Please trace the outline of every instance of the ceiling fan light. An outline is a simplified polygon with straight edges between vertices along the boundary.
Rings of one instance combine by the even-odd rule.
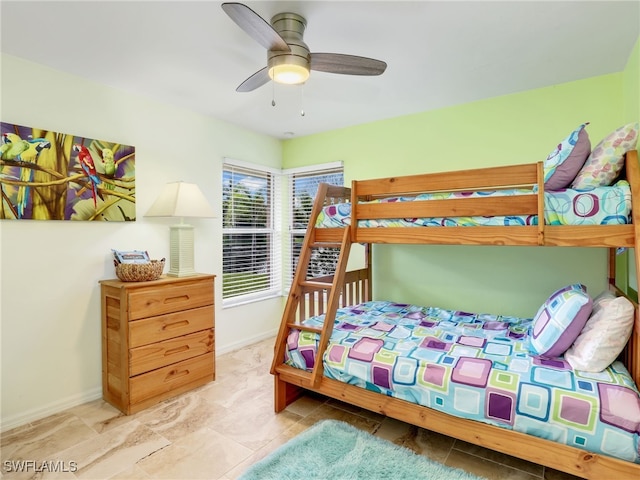
[[[269,75],[272,80],[278,83],[292,85],[300,84],[306,82],[309,77],[309,70],[303,66],[295,64],[282,64],[273,66],[269,70]]]

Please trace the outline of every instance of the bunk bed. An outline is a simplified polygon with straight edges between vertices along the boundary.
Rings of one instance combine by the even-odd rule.
[[[348,188],[322,184],[317,194],[277,338],[271,372],[275,378],[275,409],[277,413],[308,390],[424,428],[584,478],[640,478],[640,397],[636,386],[640,384],[640,309],[637,302],[616,286],[616,254],[620,248],[640,248],[640,173],[637,151],[627,151],[622,183],[626,207],[615,207],[617,214],[595,221],[561,221],[548,211],[556,192],[545,192],[543,163],[528,164],[357,181]],[[591,439],[581,433],[566,442],[545,431],[523,433],[514,429],[512,417],[518,397],[493,396],[494,409],[487,393],[484,412],[468,415],[448,411],[439,395],[410,391],[390,392],[388,364],[399,363],[400,356],[384,359],[385,332],[395,330],[394,342],[405,348],[396,329],[403,329],[412,349],[421,351],[421,377],[441,387],[457,374],[457,385],[475,386],[468,372],[483,371],[485,381],[496,363],[503,367],[510,362],[495,362],[497,352],[472,361],[465,356],[433,355],[433,350],[447,350],[446,337],[432,335],[427,328],[440,323],[453,332],[451,338],[460,338],[460,331],[483,330],[484,340],[471,334],[465,347],[474,348],[477,342],[516,340],[509,348],[515,349],[529,370],[545,366],[564,375],[574,375],[565,359],[527,354],[531,320],[479,315],[372,299],[371,244],[501,245],[597,247],[608,249],[607,289],[614,295],[626,297],[633,306],[633,331],[622,353],[606,372],[568,380],[603,398],[605,404],[597,413],[587,411],[578,422],[604,420],[606,433],[601,448],[593,448]],[[317,249],[334,249],[339,253],[335,273],[314,278],[308,271],[311,257]],[[550,407],[556,417],[570,417],[597,401],[587,395],[577,395],[575,403],[567,393],[564,405]],[[366,362],[375,356],[379,367],[359,375],[344,371],[345,352]],[[365,267],[347,271],[347,262],[352,244],[364,244]],[[460,363],[448,371],[449,379],[437,375],[447,367],[432,359],[449,358]],[[622,452],[608,452],[614,437],[620,439]],[[509,371],[503,368],[496,376],[509,383]],[[420,350],[411,335],[422,330]],[[465,411],[464,401],[479,393],[472,389],[459,408]],[[640,256],[636,256],[636,271],[640,271]],[[485,224],[486,219],[497,217],[497,222]],[[620,403],[620,397],[628,397],[629,403]],[[393,383],[402,385],[402,380],[394,377]],[[540,418],[532,429],[540,429]],[[617,377],[609,383],[609,374]]]

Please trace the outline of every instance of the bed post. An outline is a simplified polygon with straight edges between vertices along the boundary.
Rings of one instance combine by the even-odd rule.
[[[538,226],[537,241],[538,245],[545,245],[545,206],[544,183],[544,173],[543,162],[537,162],[536,174],[537,178],[537,204]]]
[[[373,301],[372,288],[372,244],[365,244],[365,267],[367,274],[366,290],[366,294],[363,301]]]
[[[616,277],[616,270],[617,252],[617,248],[608,248],[608,274],[607,283],[609,288],[617,286]]]
[[[305,390],[297,386],[280,379],[279,375],[275,374],[274,377],[274,410],[277,414],[282,411],[290,404],[303,395]]]
[[[634,228],[634,232],[635,266],[636,272],[640,272],[640,167],[638,163],[638,154],[635,149],[626,153],[625,163],[627,180],[631,188],[632,212],[632,221]],[[630,338],[626,347],[625,354],[626,366],[636,384],[640,386],[640,308],[637,302],[635,304],[635,316],[634,327]],[[626,290],[624,293],[628,294],[628,284]]]

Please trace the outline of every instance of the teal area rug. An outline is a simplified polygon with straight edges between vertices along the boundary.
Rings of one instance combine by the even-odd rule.
[[[417,480],[477,480],[481,478],[461,470],[445,466],[397,445],[358,429],[346,423],[333,420],[325,420],[316,424],[282,446],[244,472],[239,480],[306,480],[311,479],[334,480]]]

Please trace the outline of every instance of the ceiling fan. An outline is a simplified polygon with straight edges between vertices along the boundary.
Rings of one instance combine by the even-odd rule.
[[[340,74],[372,76],[379,75],[385,71],[387,64],[382,61],[365,57],[333,53],[311,53],[303,38],[306,22],[302,16],[288,12],[274,15],[269,23],[250,8],[240,3],[230,2],[222,4],[222,8],[232,20],[250,36],[268,50],[267,66],[250,76],[235,89],[239,92],[250,92],[272,80],[278,83],[293,84],[301,84],[307,80],[311,70]]]

